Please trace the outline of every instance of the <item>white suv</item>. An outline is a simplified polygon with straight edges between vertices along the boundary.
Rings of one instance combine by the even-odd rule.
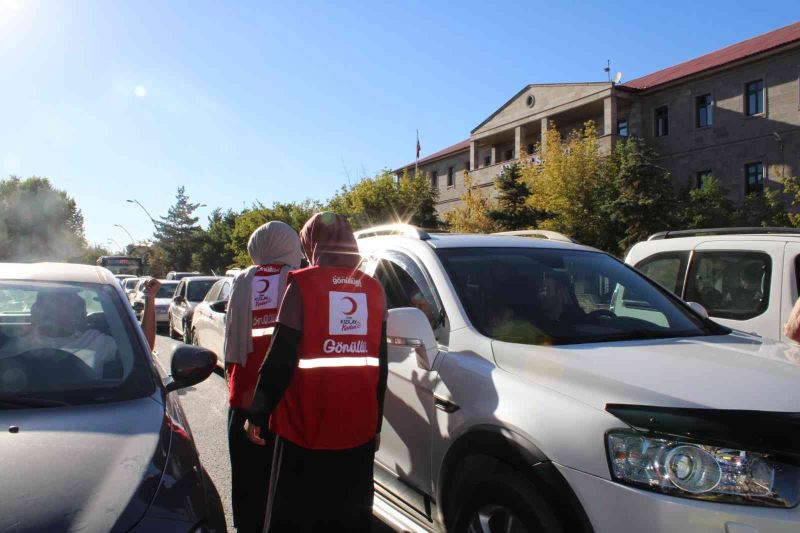
[[[788,341],[783,334],[783,328],[797,299],[800,276],[800,230],[789,228],[722,228],[663,232],[655,234],[646,241],[633,245],[625,261],[685,300],[700,303],[712,319],[726,326],[766,337]]]
[[[429,234],[407,226],[368,229],[358,234],[364,270],[383,283],[388,301],[389,376],[380,448],[375,458],[376,514],[399,531],[726,532],[800,532],[800,438],[798,430],[800,359],[796,348],[730,330],[701,317],[675,296],[616,259],[591,248],[565,242],[498,236]],[[638,304],[617,315],[612,304],[620,297]]]

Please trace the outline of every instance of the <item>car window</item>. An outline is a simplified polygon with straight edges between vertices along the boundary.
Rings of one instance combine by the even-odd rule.
[[[644,260],[639,262],[636,266],[640,271],[678,296],[682,294],[683,285],[688,261],[689,251],[675,251],[656,254]]]
[[[230,296],[231,288],[231,284],[227,281],[225,281],[222,286],[218,299],[219,300],[225,300],[225,301],[229,300]]]
[[[769,255],[761,252],[737,251],[703,251],[695,253],[688,275],[684,300],[698,302],[705,307],[711,317],[739,320],[746,320],[764,313],[768,307],[771,278],[771,260]]]
[[[538,248],[449,248],[436,250],[474,327],[488,337],[509,342],[545,345],[693,336],[709,334],[711,328],[674,298],[631,268],[603,253],[595,252]],[[636,312],[618,307],[616,303],[620,298],[635,302]]]
[[[185,287],[187,300],[191,302],[201,302],[216,281],[217,280],[212,279],[207,280],[195,280],[191,282],[186,282]]]
[[[146,396],[153,392],[154,386],[147,360],[148,354],[136,337],[135,326],[112,287],[98,284],[27,282],[2,282],[0,286],[0,396],[31,397],[75,404],[123,400]],[[2,305],[12,297],[14,305]]]
[[[177,283],[162,282],[162,284],[157,293],[155,298],[172,298],[176,293]]]
[[[213,285],[206,295],[203,301],[209,303],[217,301],[217,297],[220,293],[223,282],[219,281]]]
[[[413,260],[406,255],[401,253],[391,251],[382,253],[377,266],[375,276],[384,288],[386,296],[388,309],[392,309],[404,307],[415,307],[423,311],[428,319],[439,341],[444,342],[441,338],[444,328],[444,317],[441,305],[431,285],[423,273]]]

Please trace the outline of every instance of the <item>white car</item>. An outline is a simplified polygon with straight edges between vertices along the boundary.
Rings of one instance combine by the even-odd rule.
[[[218,364],[222,365],[224,361],[223,352],[224,354],[225,316],[233,280],[229,276],[217,281],[205,296],[204,300],[195,307],[191,324],[191,340],[193,344],[206,348],[219,355]]]
[[[800,532],[800,441],[797,418],[800,411],[800,349],[731,330],[706,319],[668,291],[613,257],[588,247],[560,241],[484,235],[437,235],[402,226],[369,230],[368,236],[358,235],[364,270],[383,283],[388,303],[389,373],[380,448],[375,457],[375,514],[399,531],[675,532]],[[616,294],[637,301],[639,315],[632,305],[620,316],[611,307]]]
[[[181,279],[174,293],[168,311],[169,315],[168,324],[170,336],[174,338],[180,338],[186,344],[191,344],[191,325],[194,309],[205,297],[211,288],[221,277],[211,276],[192,276]]]
[[[158,291],[155,298],[156,321],[158,327],[162,327],[168,325],[169,321],[169,308],[179,281],[159,280],[161,286]],[[136,315],[137,319],[141,320],[144,307],[144,294],[139,290],[132,304]]]
[[[783,328],[798,297],[798,282],[800,274],[800,230],[789,228],[726,228],[663,232],[633,246],[625,258],[627,262],[686,301],[694,301],[704,306],[712,319],[726,326],[765,337],[788,341],[783,334]]]
[[[140,282],[145,278],[131,277],[133,278],[128,278],[122,281],[122,287],[124,292],[127,297],[129,304],[133,300]]]

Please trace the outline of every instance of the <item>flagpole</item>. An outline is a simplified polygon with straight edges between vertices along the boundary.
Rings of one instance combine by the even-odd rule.
[[[418,169],[419,147],[419,141],[418,128],[416,131],[416,144],[415,155],[416,153],[415,160],[415,179],[418,175]]]

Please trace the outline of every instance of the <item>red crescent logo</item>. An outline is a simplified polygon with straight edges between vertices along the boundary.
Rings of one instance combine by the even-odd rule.
[[[357,311],[357,304],[356,302],[353,298],[349,297],[343,297],[342,300],[350,303],[351,307],[349,311],[344,311],[345,316],[346,315],[351,316]]]
[[[257,280],[264,284],[263,288],[261,290],[257,290],[258,293],[261,294],[265,293],[269,288],[270,284],[268,280]]]

